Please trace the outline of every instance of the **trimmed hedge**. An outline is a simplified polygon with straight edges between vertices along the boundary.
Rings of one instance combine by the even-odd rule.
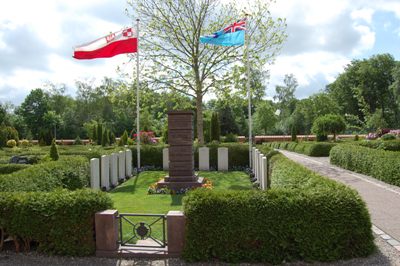
[[[285,261],[303,260],[308,261],[331,261],[369,255],[374,249],[370,218],[365,204],[355,191],[343,185],[318,175],[280,155],[274,155],[271,159],[272,165],[271,169],[272,189],[265,191],[216,191],[201,189],[191,192],[183,199],[184,205],[184,211],[187,218],[186,233],[186,243],[184,251],[184,258],[190,261],[209,261],[215,259],[231,262],[258,262],[281,263]]]
[[[274,148],[283,149],[295,152],[304,154],[309,156],[318,157],[328,157],[329,153],[332,148],[332,147],[336,146],[336,143],[310,142],[272,142],[268,143],[264,143],[263,145]]]
[[[220,144],[210,144],[206,145],[210,150],[210,168],[217,169],[217,156],[219,147],[228,147],[228,158],[230,170],[244,169],[249,166],[249,152],[247,144],[233,143],[222,143]],[[162,169],[162,152],[163,148],[167,148],[167,145],[141,145],[141,166],[149,166],[153,167],[157,169]],[[136,167],[137,163],[137,153],[136,146],[131,146],[133,166]],[[198,166],[198,150],[200,146],[195,145],[194,148],[194,154],[195,166]]]
[[[388,141],[380,140],[364,140],[360,142],[359,141],[358,145],[370,148],[383,150],[394,151],[400,151],[400,140],[386,140]]]
[[[338,145],[331,150],[330,155],[330,162],[343,168],[367,175],[374,177],[390,184],[400,186],[400,152],[387,151],[368,148],[355,145]]]
[[[92,255],[95,250],[94,227],[94,213],[113,207],[111,200],[104,192],[97,192],[87,189],[73,191],[57,190],[49,193],[37,192],[0,193],[0,227],[4,228],[6,234],[13,236],[28,243],[32,241],[38,242],[38,251],[44,252],[50,254],[77,256]]]
[[[72,190],[82,188],[88,186],[89,182],[89,163],[87,159],[83,157],[67,157],[56,161],[33,165],[22,170],[9,174],[0,176],[0,192],[41,191],[51,191],[57,188],[66,188]]]
[[[20,170],[25,169],[31,166],[32,165],[26,164],[3,164],[1,165],[0,166],[0,175],[9,174]]]

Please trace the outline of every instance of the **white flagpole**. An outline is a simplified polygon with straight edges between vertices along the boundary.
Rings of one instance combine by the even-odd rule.
[[[248,105],[249,128],[249,167],[252,168],[252,123],[251,104],[251,100],[250,79],[250,72],[249,53],[249,49],[250,35],[246,32],[247,39],[245,43],[246,63],[246,67],[247,83]],[[248,33],[249,27],[249,22],[247,14],[246,15],[246,30]]]
[[[137,171],[139,175],[140,163],[140,107],[139,102],[140,104],[139,91],[140,84],[139,77],[139,71],[140,73],[139,63],[139,19],[136,19],[137,25],[137,53],[136,51],[137,59],[137,72],[136,70],[137,76],[137,80],[136,97],[137,101],[136,102],[137,122],[137,131],[136,129],[137,135]]]

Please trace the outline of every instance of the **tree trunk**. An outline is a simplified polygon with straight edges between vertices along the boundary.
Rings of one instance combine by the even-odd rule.
[[[203,96],[201,92],[196,94],[196,105],[197,123],[197,136],[199,144],[202,145],[204,144],[203,124],[203,119],[202,100]]]

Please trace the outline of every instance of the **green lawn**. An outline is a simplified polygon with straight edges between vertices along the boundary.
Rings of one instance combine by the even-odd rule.
[[[167,172],[155,171],[148,171],[141,174],[137,177],[131,179],[112,190],[109,194],[114,203],[114,208],[121,213],[126,213],[167,214],[169,210],[182,210],[182,199],[185,195],[179,195],[147,194],[148,187],[167,174]],[[253,188],[247,174],[243,172],[199,172],[200,176],[208,178],[213,182],[214,190],[224,190],[228,189],[239,190],[248,190]],[[126,217],[131,223],[122,218],[123,238],[124,241],[128,241],[133,235],[134,230],[132,224],[138,225],[140,221],[151,225],[157,218],[149,217]],[[158,221],[151,226],[152,236],[158,240],[162,240],[162,221]],[[137,239],[133,238],[129,243],[134,244]]]

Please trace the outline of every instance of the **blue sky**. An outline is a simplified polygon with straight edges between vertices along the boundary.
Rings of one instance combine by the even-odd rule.
[[[48,82],[58,84],[63,83],[67,84],[69,94],[75,96],[75,80],[85,80],[98,85],[104,76],[117,78],[120,74],[115,70],[119,67],[123,73],[132,73],[133,64],[128,63],[129,59],[124,55],[102,60],[78,61],[72,58],[73,46],[87,42],[131,24],[124,11],[127,5],[125,0],[86,0],[81,2],[62,0],[43,0],[39,1],[15,0],[3,3],[0,12],[0,102],[11,102],[18,105],[32,89],[45,86]],[[303,98],[322,90],[342,72],[344,67],[353,59],[367,58],[374,54],[389,53],[400,61],[400,0],[279,0],[270,7],[273,16],[287,18],[287,32],[289,36],[274,64],[266,67],[270,72],[270,79],[267,86],[267,97],[273,97],[275,86],[282,83],[285,74],[293,73],[298,80],[299,86],[296,92],[296,97]]]

